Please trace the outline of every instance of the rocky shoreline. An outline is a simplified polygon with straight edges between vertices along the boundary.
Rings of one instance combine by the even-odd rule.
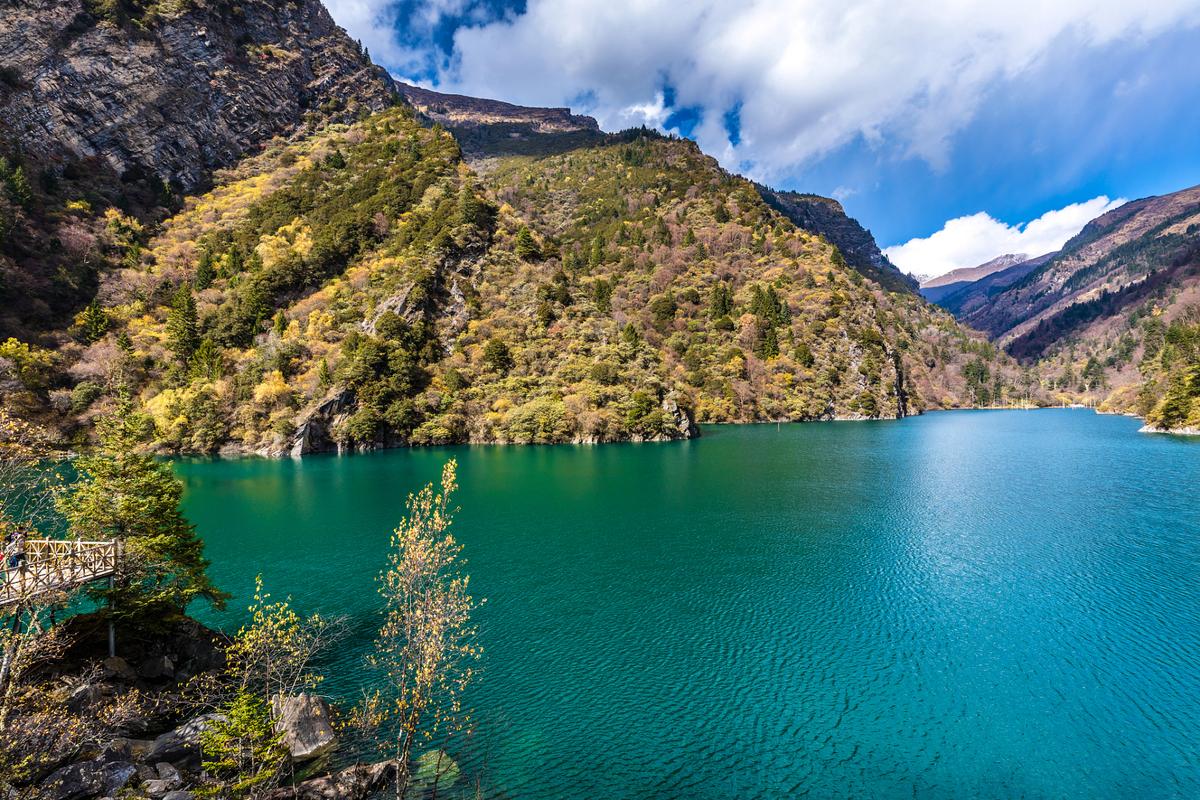
[[[94,614],[71,618],[59,627],[69,644],[60,655],[37,670],[44,685],[55,687],[46,700],[63,715],[80,718],[79,735],[48,748],[34,736],[16,737],[30,752],[10,753],[27,763],[26,776],[14,787],[53,800],[86,800],[132,796],[163,800],[191,800],[202,795],[207,782],[203,767],[202,733],[224,717],[200,705],[189,694],[192,683],[222,670],[227,637],[187,618],[158,635],[126,638],[118,634],[118,656],[107,656],[107,627]],[[339,743],[331,707],[323,698],[304,692],[274,699],[276,730],[289,761],[285,771],[290,779],[265,795],[273,799],[298,798],[309,800],[370,796],[386,787],[396,776],[394,763],[355,764],[330,772],[331,755]],[[18,717],[7,722],[18,732],[26,721]],[[93,719],[117,724],[88,724]]]

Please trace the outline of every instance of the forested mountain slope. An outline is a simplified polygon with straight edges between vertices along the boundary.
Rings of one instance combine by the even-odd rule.
[[[408,110],[397,109],[277,147],[222,176],[216,190],[186,202],[125,268],[109,276],[100,294],[96,322],[60,351],[75,386],[58,394],[84,421],[122,390],[138,396],[163,449],[206,453],[224,447],[270,453],[460,441],[538,442],[668,438],[693,435],[692,422],[891,416],[1029,391],[990,346],[914,296],[886,292],[846,266],[826,240],[801,230],[767,206],[751,183],[724,172],[690,142],[634,132],[554,156],[501,158],[480,178],[462,162],[456,140],[439,128],[422,127]]]
[[[640,130],[611,135],[564,109],[534,109],[401,87],[418,107],[394,106],[393,84],[332,24],[318,3],[128,2],[67,8],[41,3],[0,34],[32,29],[57,56],[27,56],[4,101],[13,109],[46,100],[53,123],[5,130],[4,186],[10,199],[21,195],[35,166],[46,176],[12,212],[7,286],[39,300],[54,296],[65,260],[86,266],[57,304],[48,300],[33,318],[9,317],[17,330],[35,318],[48,332],[0,343],[0,378],[7,407],[51,424],[65,437],[86,438],[94,415],[132,396],[149,435],[162,451],[291,453],[429,443],[643,440],[693,436],[696,422],[896,417],[935,408],[1030,399],[1037,383],[986,342],[916,296],[870,280],[874,240],[843,213],[834,230],[808,231],[767,203],[756,185],[725,172],[691,142]],[[104,52],[123,53],[119,78],[95,78],[117,101],[83,93],[74,105],[50,89],[92,69]],[[46,239],[64,242],[64,258],[33,258]],[[174,105],[166,128],[146,98]],[[189,58],[200,58],[196,76],[175,75]],[[831,239],[839,239],[858,254],[851,260]],[[147,38],[161,65],[140,50]]]
[[[1200,186],[1170,194],[1133,201],[1092,221],[1057,254],[1039,264],[1037,259],[994,274],[941,300],[964,322],[987,331],[1016,358],[1036,366],[1049,388],[1075,400],[1104,403],[1105,408],[1144,416],[1153,428],[1195,427],[1200,421],[1200,409],[1193,404],[1200,395],[1196,335],[1200,297]]]
[[[348,121],[396,102],[392,82],[332,20],[318,0],[238,0],[29,0],[5,4],[0,16],[0,262],[0,335],[26,334],[64,323],[95,292],[97,274],[112,262],[103,245],[115,223],[108,210],[121,213],[138,225],[153,224],[185,194],[206,186],[212,169],[231,165],[272,138],[332,120]]]

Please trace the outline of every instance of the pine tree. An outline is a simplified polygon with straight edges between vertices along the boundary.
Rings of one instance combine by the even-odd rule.
[[[23,166],[17,166],[12,172],[8,179],[9,189],[10,196],[14,202],[24,208],[28,208],[32,201],[32,192],[25,172]]]
[[[604,240],[598,236],[592,242],[589,258],[589,267],[594,269],[604,263],[605,257]]]
[[[515,251],[517,256],[524,261],[532,261],[540,258],[540,250],[529,229],[525,226],[521,226],[516,235]]]
[[[142,443],[140,415],[132,413],[132,403],[125,399],[115,413],[97,423],[101,443],[95,452],[79,457],[76,464],[80,477],[72,492],[62,497],[58,505],[69,525],[71,536],[81,540],[118,540],[124,546],[113,588],[96,589],[93,594],[110,602],[115,616],[152,627],[182,615],[191,602],[202,597],[221,609],[227,596],[214,586],[207,575],[208,562],[203,555],[203,544],[179,508],[183,483],[174,476],[169,465],[137,450]]]
[[[201,253],[197,266],[194,281],[195,287],[197,291],[202,291],[210,287],[216,276],[213,260],[213,256],[209,250],[205,249]]]
[[[108,315],[96,299],[93,299],[80,315],[79,323],[84,341],[90,344],[99,341],[107,332],[109,325]]]
[[[189,286],[184,283],[177,291],[172,301],[172,305],[168,314],[166,326],[168,337],[168,345],[180,361],[185,364],[189,361],[199,344],[199,326],[195,301]]]
[[[723,280],[713,285],[710,296],[710,315],[714,320],[731,314],[733,309],[733,297],[732,290],[728,283]]]

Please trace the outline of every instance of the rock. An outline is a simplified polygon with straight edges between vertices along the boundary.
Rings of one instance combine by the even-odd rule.
[[[368,797],[382,790],[395,779],[395,768],[392,761],[366,765],[358,764],[334,774],[305,781],[293,787],[282,787],[273,791],[265,797],[269,800],[341,800],[341,798]]]
[[[339,422],[348,417],[354,406],[354,395],[352,391],[345,389],[335,391],[304,416],[298,425],[294,434],[284,447],[264,453],[269,456],[289,455],[293,457],[299,457],[310,453],[325,452],[337,449],[338,445],[333,436],[333,432]]]
[[[194,796],[192,792],[180,790],[169,792],[163,796],[162,800],[194,800]]]
[[[179,772],[172,764],[165,762],[160,762],[155,765],[155,769],[160,779],[177,782],[181,784],[182,780]]]
[[[51,800],[85,800],[103,795],[116,795],[133,777],[137,771],[132,763],[125,761],[106,762],[99,759],[69,765],[56,770],[41,783],[40,787]]]
[[[157,779],[143,782],[144,790],[149,797],[154,798],[162,798],[167,794],[179,788],[180,783]]]
[[[165,762],[160,762],[155,765],[155,771],[158,777],[144,781],[144,789],[151,798],[160,798],[182,787],[183,781],[179,772],[172,764]]]
[[[68,696],[67,705],[68,710],[76,714],[81,713],[102,698],[103,692],[99,686],[89,683],[84,683],[76,687]]]
[[[164,654],[160,656],[151,657],[142,661],[137,670],[137,674],[143,678],[150,679],[171,678],[174,674],[174,665],[170,658]]]
[[[130,25],[99,24],[81,12],[82,3],[59,0],[28,0],[18,13],[0,15],[0,49],[6,65],[32,78],[9,92],[0,126],[5,141],[54,163],[70,159],[92,159],[118,175],[148,167],[188,191],[203,183],[214,167],[228,166],[260,144],[304,126],[309,115],[345,121],[353,120],[360,109],[379,110],[392,103],[397,89],[385,71],[372,65],[317,0],[297,0],[281,5],[271,0],[240,0],[236,17],[221,3],[183,3],[188,12],[147,15]],[[254,57],[244,57],[248,42],[273,48]]]
[[[111,740],[101,752],[100,759],[107,762],[120,761],[138,762],[142,761],[153,745],[153,740],[133,739],[121,737]]]
[[[689,413],[679,405],[677,396],[673,392],[666,395],[662,402],[662,410],[669,418],[673,427],[679,432],[679,438],[691,439],[699,436],[699,430]]]
[[[226,719],[220,714],[206,714],[197,717],[172,730],[157,737],[146,756],[147,762],[169,762],[173,764],[198,767],[201,755],[200,748],[200,733],[213,721]]]
[[[300,762],[311,760],[330,752],[336,745],[336,735],[332,726],[329,705],[321,698],[307,692],[293,697],[277,697],[272,700],[272,706],[277,720],[276,731],[282,735],[282,745],[288,749],[293,761]]]
[[[137,676],[126,660],[118,656],[106,658],[102,663],[104,677],[109,678],[116,678],[128,682],[136,682]]]

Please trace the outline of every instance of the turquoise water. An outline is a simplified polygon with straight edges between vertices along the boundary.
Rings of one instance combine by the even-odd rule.
[[[205,538],[217,581],[245,601],[259,571],[275,595],[291,594],[299,609],[347,615],[352,634],[326,665],[328,692],[352,697],[369,675],[361,661],[378,621],[374,581],[407,492],[434,478],[451,454],[460,462],[459,531],[477,596],[486,674],[470,695],[481,730],[459,748],[493,796],[521,798],[1044,797],[1200,797],[1200,441],[1138,434],[1136,420],[1068,410],[939,413],[897,422],[708,427],[697,441],[654,445],[444,448],[286,461],[189,462],[178,466],[187,483],[186,510]],[[238,624],[232,612],[211,618],[228,628]]]

